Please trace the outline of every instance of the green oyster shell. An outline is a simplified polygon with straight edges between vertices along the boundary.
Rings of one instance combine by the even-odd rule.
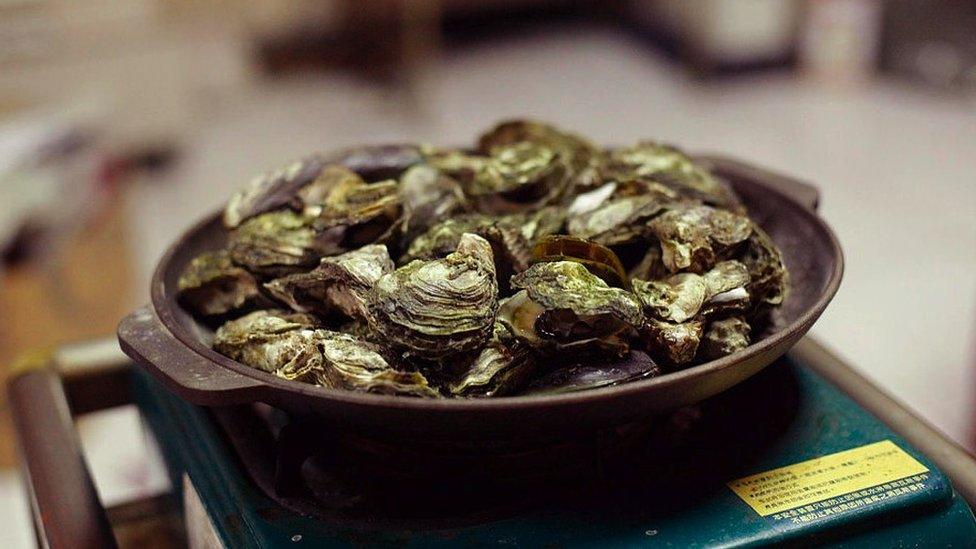
[[[337,313],[361,320],[367,318],[366,297],[369,291],[382,276],[393,271],[394,265],[384,244],[375,244],[335,256],[323,258],[318,267],[306,273],[299,273],[276,279],[264,285],[268,292],[275,298],[285,303],[294,310],[301,312],[312,312],[324,316],[330,316]]]
[[[743,349],[749,345],[751,328],[747,321],[741,317],[730,317],[725,319],[717,320],[711,323],[705,333],[700,346],[700,355],[707,360],[714,360]]]
[[[215,350],[235,360],[286,379],[306,382],[332,388],[339,388],[378,393],[428,397],[436,397],[440,394],[428,385],[426,378],[418,372],[405,372],[394,370],[378,352],[377,347],[352,335],[314,328],[313,320],[304,315],[262,310],[226,323],[217,330],[213,345]]]
[[[539,349],[563,351],[570,347],[606,351],[621,354],[629,349],[628,340],[643,321],[640,303],[634,294],[620,288],[610,287],[606,282],[589,272],[584,265],[573,261],[538,262],[512,279],[512,287],[521,290],[505,303],[498,318],[521,340]]]
[[[370,324],[382,343],[391,352],[409,361],[440,361],[455,355],[473,352],[481,348],[490,336],[498,305],[497,299],[498,291],[491,246],[484,238],[466,232],[462,237],[455,251],[444,258],[428,261],[416,260],[380,278],[369,295]]]
[[[261,302],[262,300],[256,279],[244,269],[233,264],[229,254],[225,249],[213,252],[206,252],[194,258],[184,269],[177,282],[178,292],[177,297],[181,305],[202,316],[218,316],[242,311]]]

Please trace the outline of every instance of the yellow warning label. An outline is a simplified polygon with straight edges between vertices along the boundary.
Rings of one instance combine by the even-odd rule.
[[[885,440],[878,442],[753,475],[730,482],[728,486],[744,501],[760,515],[764,517],[784,511],[927,472],[927,468],[891,441]]]

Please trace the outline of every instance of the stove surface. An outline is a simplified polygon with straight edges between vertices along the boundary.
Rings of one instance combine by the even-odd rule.
[[[967,505],[955,495],[946,477],[919,452],[819,376],[791,359],[784,359],[748,381],[719,396],[648,425],[629,426],[577,441],[522,451],[507,449],[491,456],[469,454],[460,450],[400,448],[288,419],[275,411],[254,406],[208,410],[185,403],[137,369],[136,401],[161,446],[176,487],[186,475],[216,535],[226,547],[342,546],[363,544],[576,546],[603,545],[746,546],[790,541],[847,544],[970,546],[976,543],[976,524]]]

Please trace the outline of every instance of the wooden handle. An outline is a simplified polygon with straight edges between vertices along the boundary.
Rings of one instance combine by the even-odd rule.
[[[86,465],[74,427],[62,381],[54,368],[40,368],[18,375],[9,382],[8,391],[15,432],[29,489],[36,528],[43,545],[52,548],[101,548],[117,546],[110,524]]]

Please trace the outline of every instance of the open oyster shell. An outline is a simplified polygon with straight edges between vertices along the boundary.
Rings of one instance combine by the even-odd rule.
[[[611,287],[601,279],[588,271],[584,265],[574,261],[554,261],[534,264],[512,279],[513,288],[522,289],[506,302],[499,313],[499,318],[517,338],[529,345],[544,351],[591,350],[604,350],[623,355],[629,348],[629,339],[643,322],[640,304],[633,294],[623,289]]]
[[[177,298],[182,305],[199,315],[209,317],[241,312],[263,302],[256,279],[244,269],[233,264],[229,253],[225,250],[206,252],[194,258],[182,272],[177,282],[178,290]]]
[[[328,189],[306,194],[308,200],[304,202],[304,213],[313,219],[313,225],[317,230],[333,236],[335,245],[332,253],[339,253],[373,243],[388,243],[397,233],[403,222],[403,213],[399,185],[396,180],[387,180],[375,183],[367,183],[354,173],[335,174]]]
[[[476,234],[488,241],[492,248],[500,292],[504,295],[509,294],[509,279],[529,266],[533,242],[560,229],[563,219],[557,208],[546,208],[530,214],[512,214],[496,217],[479,214],[466,214],[439,223],[414,239],[407,251],[400,259],[401,265],[416,259],[428,260],[444,257],[456,249],[464,233]]]
[[[416,260],[380,278],[369,295],[368,304],[371,326],[379,336],[379,340],[391,352],[411,362],[439,361],[452,356],[473,352],[481,348],[490,336],[498,305],[497,299],[498,289],[490,244],[480,236],[468,233],[462,236],[456,250],[444,258],[430,261]]]
[[[543,145],[529,142],[519,142],[494,147],[487,156],[467,154],[459,151],[443,150],[430,150],[426,161],[432,166],[458,181],[477,210],[485,213],[502,214],[529,211],[548,205],[558,203],[568,195],[572,182],[565,159],[557,152]]]
[[[570,235],[592,240],[606,246],[613,246],[627,244],[640,239],[645,239],[651,235],[651,231],[647,226],[647,222],[663,211],[666,203],[652,196],[641,195],[610,199],[597,208],[572,217],[568,220],[567,229]]]
[[[752,233],[739,260],[746,266],[750,276],[750,281],[746,288],[752,299],[753,315],[761,314],[781,304],[785,298],[788,288],[789,274],[783,262],[781,253],[768,235],[760,228],[754,225]]]
[[[306,273],[299,273],[276,279],[264,285],[270,294],[296,311],[311,312],[324,316],[333,316],[337,313],[353,318],[363,320],[367,318],[366,299],[367,294],[380,277],[393,271],[395,267],[384,244],[366,246],[341,255],[323,258],[318,267]]]

